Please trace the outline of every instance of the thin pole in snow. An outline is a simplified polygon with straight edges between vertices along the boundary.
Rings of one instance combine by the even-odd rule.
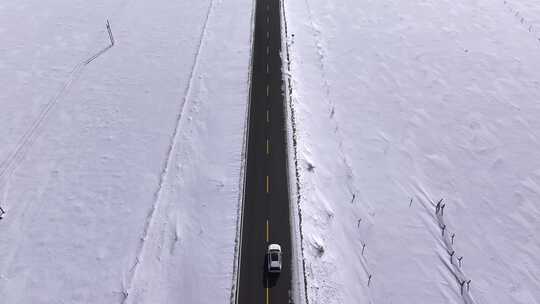
[[[441,198],[436,205],[436,214],[438,214],[440,208],[441,202],[442,204],[443,199]]]
[[[444,236],[446,227],[446,225],[443,225],[442,229],[441,227],[442,231],[442,236]]]
[[[111,43],[111,45],[112,47],[115,43],[114,38],[110,24],[109,20],[107,20],[106,25],[108,32]]]

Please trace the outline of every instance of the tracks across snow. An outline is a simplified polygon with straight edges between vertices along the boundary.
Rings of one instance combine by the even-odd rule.
[[[75,82],[83,72],[86,66],[113,47],[113,43],[111,40],[111,43],[99,51],[75,65],[68,75],[68,77],[59,90],[48,102],[39,114],[37,118],[19,140],[14,149],[0,165],[0,186],[3,185],[24,158],[26,153],[32,145],[44,123],[59,102],[67,93]]]
[[[144,229],[137,248],[135,260],[128,272],[127,278],[127,282],[124,282],[122,303],[127,303],[131,300],[130,295],[137,278],[138,270],[143,261],[143,257],[147,247],[147,242],[151,230],[156,229],[154,223],[157,214],[161,203],[165,185],[168,179],[169,170],[173,161],[174,155],[174,151],[178,144],[178,140],[183,121],[185,109],[190,99],[191,91],[194,79],[195,72],[198,66],[199,56],[204,45],[203,41],[206,35],[208,22],[212,13],[214,4],[214,0],[210,0],[200,35],[196,52],[195,52],[189,76],[189,80],[184,92],[184,96],[179,111],[177,115],[175,128],[170,138],[170,142],[167,149],[166,155],[166,159],[161,169],[159,181],[157,189],[153,196],[154,198],[152,206],[146,218]]]

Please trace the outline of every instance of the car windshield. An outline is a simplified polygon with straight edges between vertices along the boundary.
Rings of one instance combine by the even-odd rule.
[[[275,252],[274,252],[269,256],[271,256],[271,260],[274,261],[278,261],[279,259],[279,254]]]

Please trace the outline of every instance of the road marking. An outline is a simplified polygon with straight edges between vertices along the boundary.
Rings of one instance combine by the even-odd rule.
[[[269,22],[269,17],[267,16],[266,21],[267,25]]]
[[[266,242],[269,242],[269,221],[267,218],[266,223]]]
[[[266,291],[266,304],[269,304],[269,290],[267,286]],[[267,284],[266,284],[268,287],[268,281],[267,279]]]
[[[270,51],[269,47],[268,45],[266,48],[266,52],[268,56]]]
[[[266,68],[266,73],[269,74],[269,66],[267,63]]]
[[[269,39],[269,31],[267,31],[266,36],[267,39]]]
[[[270,148],[269,144],[269,140],[267,138],[266,143],[266,154],[269,155],[270,154],[270,150],[268,149]]]
[[[267,83],[266,90],[266,94],[268,98],[269,95],[269,86]]]
[[[269,177],[267,174],[266,179],[266,193],[269,193]]]
[[[266,110],[266,122],[269,123],[269,110]]]

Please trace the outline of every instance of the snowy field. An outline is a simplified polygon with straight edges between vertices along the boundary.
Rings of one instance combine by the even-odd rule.
[[[381,0],[365,1],[285,0],[291,66],[292,102],[296,115],[301,186],[306,265],[310,303],[445,303],[522,304],[540,303],[540,122],[540,4],[529,0],[487,1]],[[443,198],[438,213],[435,204]]]
[[[245,121],[247,105],[252,1],[182,1],[160,0],[149,2],[133,0],[81,1],[53,0],[49,1],[22,0],[0,3],[0,165],[0,205],[6,212],[0,223],[0,303],[224,303],[230,301]],[[110,20],[116,42],[112,49],[105,26],[106,19]],[[84,62],[96,54],[101,54],[89,64]]]

